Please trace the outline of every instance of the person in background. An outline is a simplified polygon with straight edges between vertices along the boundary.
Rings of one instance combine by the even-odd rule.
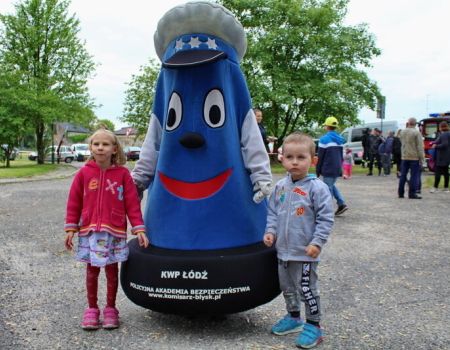
[[[400,137],[401,129],[399,129],[394,137],[393,142],[393,150],[392,154],[393,158],[393,161],[396,165],[396,172],[397,178],[400,178],[401,160],[401,144]]]
[[[420,177],[419,179],[421,167],[424,161],[424,151],[422,135],[416,127],[417,121],[415,118],[409,118],[405,129],[401,131],[400,138],[402,146],[401,158],[402,156],[401,174],[398,189],[398,194],[399,198],[404,198],[405,186],[407,180],[407,176],[409,172],[411,173],[409,183],[408,198],[413,199],[421,199],[421,196],[416,193],[419,191]]]
[[[324,127],[327,132],[319,139],[318,162],[316,168],[316,173],[318,177],[323,176],[323,180],[328,186],[333,197],[336,199],[338,207],[334,215],[340,215],[349,209],[347,205],[346,206],[345,200],[336,185],[338,177],[342,176],[343,150],[343,145],[346,140],[335,131],[338,126],[338,120],[334,117],[329,117],[325,119]]]
[[[378,152],[379,145],[382,143],[381,132],[378,128],[374,128],[371,132],[369,136],[369,154],[368,159],[369,157],[369,163],[368,167],[369,171],[367,175],[372,177],[373,173],[373,167],[375,162],[378,169],[378,175],[381,175],[381,168],[382,168],[380,156]]]
[[[443,176],[444,180],[444,192],[450,192],[449,187],[449,176],[450,154],[450,135],[449,126],[446,121],[442,121],[439,125],[440,134],[436,140],[432,147],[435,151],[435,170],[434,187],[429,191],[434,194],[438,189],[441,176]]]
[[[361,139],[363,150],[363,158],[362,163],[363,167],[367,166],[369,162],[369,158],[370,146],[369,139],[371,131],[370,127],[363,130],[363,132],[362,139]]]
[[[259,129],[263,140],[263,142],[267,152],[270,153],[269,144],[269,140],[267,136],[267,132],[262,122],[263,118],[263,116],[262,111],[258,108],[253,108],[253,111],[255,115],[258,126]]]
[[[389,130],[387,138],[380,145],[378,151],[379,152],[382,165],[383,169],[383,175],[386,176],[390,175],[393,148],[394,136],[394,132]]]
[[[328,188],[322,181],[315,177],[308,175],[308,169],[316,162],[315,151],[315,144],[309,135],[298,133],[294,133],[285,138],[282,148],[282,157],[281,161],[288,174],[277,183],[269,199],[267,223],[263,241],[265,245],[270,247],[275,244],[279,261],[278,268],[279,283],[284,297],[288,314],[274,325],[270,331],[274,334],[279,335],[300,332],[296,340],[296,346],[303,348],[312,348],[321,342],[323,338],[323,332],[320,324],[322,313],[318,281],[318,265],[323,247],[328,240],[334,221],[332,197]],[[300,317],[302,301],[305,306],[305,323]]]
[[[98,280],[101,267],[105,269],[107,287],[106,305],[103,311],[103,317],[102,328],[111,329],[119,327],[119,312],[116,307],[116,298],[118,287],[118,263],[128,259],[127,231],[127,217],[131,224],[131,233],[138,236],[139,245],[147,247],[149,243],[142,217],[138,194],[128,169],[123,166],[126,162],[126,158],[115,134],[105,129],[100,129],[91,136],[89,147],[91,156],[84,166],[77,172],[71,186],[68,198],[64,230],[66,231],[65,246],[67,250],[73,250],[73,237],[78,232],[78,246],[76,256],[77,260],[86,264],[86,287],[88,306],[84,312],[81,327],[86,330],[94,330],[100,327],[100,312],[97,302]]]
[[[354,159],[352,154],[352,150],[348,147],[346,147],[344,151],[343,162],[343,178],[346,179],[350,179],[352,175],[352,171],[354,164]]]

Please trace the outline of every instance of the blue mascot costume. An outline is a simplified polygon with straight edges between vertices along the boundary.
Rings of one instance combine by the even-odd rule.
[[[270,301],[279,294],[276,253],[261,243],[265,228],[267,209],[265,197],[270,194],[271,180],[270,163],[251,106],[251,100],[239,63],[246,51],[246,40],[243,27],[228,10],[217,4],[199,1],[178,6],[167,12],[159,22],[154,38],[156,51],[162,62],[162,68],[158,78],[150,123],[139,160],[133,171],[133,178],[138,188],[142,190],[149,189],[144,217],[151,246],[147,248],[140,248],[135,240],[130,241],[130,257],[121,269],[121,283],[127,297],[138,305],[160,312],[183,314],[231,313],[243,311]]]

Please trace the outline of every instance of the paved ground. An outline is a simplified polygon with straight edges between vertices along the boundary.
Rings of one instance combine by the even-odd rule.
[[[449,226],[450,193],[424,194],[424,200],[396,199],[396,180],[392,177],[375,177],[357,176],[349,181],[340,180],[338,184],[347,199],[351,209],[336,221],[332,239],[324,252],[320,271],[326,340],[317,349],[450,349],[449,322],[450,282],[448,277],[450,253]],[[223,319],[191,318],[156,313],[134,305],[119,290],[118,305],[121,312],[122,325],[118,330],[86,332],[79,328],[80,318],[85,304],[83,280],[84,266],[75,262],[72,255],[64,251],[62,227],[66,197],[71,178],[61,179],[61,173],[58,179],[19,183],[0,184],[0,349],[217,349],[294,349],[294,335],[277,337],[267,333],[270,326],[284,314],[284,304],[281,296],[267,304],[246,312],[230,315]],[[104,288],[100,288],[100,300],[103,300]],[[104,286],[103,275],[100,286]]]

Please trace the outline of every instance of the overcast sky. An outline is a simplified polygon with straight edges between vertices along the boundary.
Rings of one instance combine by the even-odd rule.
[[[386,99],[386,120],[404,120],[411,116],[422,118],[428,113],[450,111],[450,53],[448,16],[450,12],[450,0],[351,0],[346,24],[368,23],[370,32],[376,36],[377,45],[382,51],[382,55],[373,60],[373,67],[368,70],[369,77],[377,83]],[[135,0],[120,1],[104,0],[72,0],[70,9],[81,22],[81,38],[86,40],[86,47],[99,65],[95,75],[89,83],[90,92],[97,104],[103,105],[95,111],[99,119],[111,119],[117,127],[124,126],[119,120],[123,110],[124,92],[132,74],[137,74],[140,66],[146,64],[151,57],[157,59],[153,45],[153,35],[158,21],[167,10],[186,1],[167,0],[161,1]],[[0,0],[0,13],[12,13],[14,9],[12,0]],[[375,111],[361,110],[359,118],[367,122],[377,121]]]

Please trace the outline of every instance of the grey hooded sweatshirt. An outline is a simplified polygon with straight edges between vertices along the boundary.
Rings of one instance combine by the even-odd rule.
[[[311,244],[322,248],[328,240],[334,221],[334,211],[332,199],[328,186],[319,179],[314,176],[308,176],[293,183],[290,174],[284,178],[278,181],[270,197],[269,201],[267,223],[265,232],[274,234],[276,238],[276,247],[278,259],[285,261],[295,261],[310,262],[319,261],[319,258],[312,258],[306,255],[305,250],[307,246]]]

